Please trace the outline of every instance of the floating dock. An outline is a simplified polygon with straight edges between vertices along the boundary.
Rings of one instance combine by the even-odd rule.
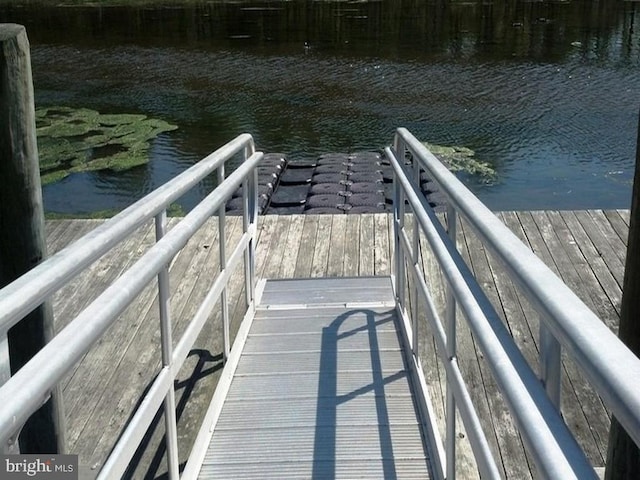
[[[266,154],[258,168],[258,205],[260,214],[344,214],[387,213],[392,211],[393,197],[392,187],[393,169],[383,153],[368,151],[360,151],[351,153],[329,153],[321,155],[317,159],[297,160],[290,160],[285,154],[273,153]],[[444,199],[433,182],[423,175],[420,185],[423,193],[432,207],[439,208]],[[227,205],[227,212],[231,214],[240,214],[242,210],[242,191],[238,190],[234,198]]]

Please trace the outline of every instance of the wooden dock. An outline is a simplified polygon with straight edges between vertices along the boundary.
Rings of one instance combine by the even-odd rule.
[[[157,373],[160,365],[157,290],[151,285],[64,381],[68,452],[79,454],[83,477],[89,477],[101,465],[145,389]],[[285,279],[289,278],[387,275],[391,274],[392,224],[389,214],[364,214],[360,215],[267,215],[260,219],[257,264],[257,277]],[[612,330],[616,332],[620,306],[629,211],[502,212],[498,216],[554,270]],[[536,475],[525,455],[523,444],[467,327],[461,318],[458,333],[459,361],[491,444],[506,478],[531,478]],[[184,464],[222,369],[220,315],[215,311],[176,381],[180,461]],[[463,222],[457,240],[459,248],[532,366],[537,366],[538,317]],[[209,285],[218,267],[218,228],[213,218],[173,261],[170,268],[174,338],[178,339],[203,294],[202,285]],[[58,329],[64,327],[74,316],[140,256],[155,241],[151,223],[110,253],[55,296],[54,305]],[[595,467],[605,465],[609,421],[606,409],[569,360],[564,362],[562,406],[564,417]],[[129,473],[130,478],[158,478],[165,473],[162,418],[159,414],[139,451]],[[436,412],[444,412],[444,378],[441,366],[435,361],[434,342],[425,328],[420,334],[424,368]],[[46,222],[50,253],[57,251],[96,226],[100,220],[58,220]],[[230,311],[235,312],[230,334],[234,337],[244,308],[243,279],[240,270],[231,281]],[[423,247],[422,261],[436,299],[443,304],[440,274],[427,247]],[[458,467],[460,478],[477,477],[464,433],[460,431]],[[241,218],[229,216],[227,228],[229,246],[241,235]]]

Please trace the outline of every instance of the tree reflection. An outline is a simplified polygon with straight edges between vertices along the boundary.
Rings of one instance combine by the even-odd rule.
[[[401,58],[492,58],[558,61],[577,51],[597,59],[612,61],[637,61],[640,41],[634,27],[636,3],[613,0],[571,2],[560,1],[540,2],[509,0],[493,0],[460,1],[388,0],[356,3],[306,0],[272,1],[219,2],[190,2],[170,8],[150,5],[62,8],[30,2],[28,8],[15,6],[23,2],[12,2],[0,8],[0,19],[27,24],[32,42],[106,41],[124,43],[196,46],[207,48],[259,48],[266,52],[303,52],[305,44],[317,51],[341,55],[371,55]]]

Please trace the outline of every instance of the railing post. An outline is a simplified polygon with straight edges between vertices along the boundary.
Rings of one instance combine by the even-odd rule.
[[[402,254],[400,241],[399,214],[399,206],[401,194],[400,192],[401,188],[396,174],[394,172],[393,185],[393,221],[394,243],[394,269],[396,296],[402,308],[404,307],[400,301],[401,279],[400,273],[401,269],[400,265],[402,261]]]
[[[229,355],[230,349],[229,316],[226,283],[221,292],[221,313],[223,340],[223,362],[226,362]],[[226,240],[225,236],[226,216],[226,204],[222,204],[218,212],[219,246],[219,268],[221,273],[226,269]],[[224,164],[217,169],[217,180],[219,186],[224,181],[225,173]]]
[[[0,333],[0,387],[11,378],[9,346],[8,341],[7,334],[3,332],[4,333]],[[20,450],[18,442],[19,431],[4,445],[0,445],[0,453],[5,454],[19,454]]]
[[[455,469],[456,447],[455,443],[456,435],[456,404],[453,390],[447,382],[446,403],[446,443],[447,465],[446,476],[447,480],[455,480]],[[456,324],[456,301],[454,295],[452,285],[447,285],[446,294],[446,310],[445,314],[447,347],[447,355],[449,360],[453,360],[457,355]],[[446,220],[447,218],[447,232],[454,245],[456,244],[457,224],[455,207],[450,202],[447,206]]]
[[[251,299],[255,301],[256,273],[255,269],[256,255],[256,242],[258,214],[258,198],[257,194],[258,186],[258,173],[257,169],[254,169],[250,177],[249,196],[250,215],[249,216],[249,225],[254,227],[253,228],[250,241],[248,247],[249,259],[250,269],[249,267],[250,277],[249,286]]]
[[[561,346],[558,341],[541,321],[539,330],[540,344],[540,376],[548,396],[557,409],[560,410],[561,406]]]
[[[257,172],[255,168],[251,175],[249,175],[243,184],[243,232],[247,233],[252,225],[255,225],[257,208]],[[245,252],[245,290],[247,307],[249,307],[255,296],[255,229],[252,229],[251,238]],[[244,153],[244,162],[255,153],[255,147],[252,141],[245,146]]]
[[[419,327],[418,308],[417,287],[416,282],[411,276],[410,280],[411,310],[413,341],[413,352],[416,357],[419,357]],[[420,233],[417,214],[412,209],[413,217],[412,225],[413,229],[412,244],[412,263],[417,268],[420,256],[419,243]],[[420,188],[420,165],[417,159],[414,158],[412,162],[413,174],[413,179],[416,185]]]
[[[395,243],[396,259],[395,257],[396,283],[396,294],[400,305],[403,310],[405,309],[405,262],[404,253],[400,239],[400,232],[404,229],[405,211],[405,201],[403,191],[394,174],[394,221]],[[401,165],[404,165],[405,149],[404,142],[399,133],[396,133],[394,140],[394,147],[396,158]]]
[[[163,367],[170,367],[172,359],[173,348],[170,306],[169,265],[167,264],[158,272],[159,305],[162,359]],[[167,450],[167,464],[169,479],[174,480],[179,479],[179,466],[177,436],[177,425],[174,387],[170,387],[164,400],[165,434],[165,442]],[[155,226],[156,242],[163,238],[166,232],[167,224],[167,218],[166,209],[155,216]]]

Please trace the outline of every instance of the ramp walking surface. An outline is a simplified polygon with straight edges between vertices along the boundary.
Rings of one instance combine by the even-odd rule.
[[[200,471],[200,478],[258,478],[262,479],[305,478],[323,479],[338,478],[377,478],[396,479],[429,477],[428,460],[402,348],[400,330],[390,278],[386,277],[268,280]]]

